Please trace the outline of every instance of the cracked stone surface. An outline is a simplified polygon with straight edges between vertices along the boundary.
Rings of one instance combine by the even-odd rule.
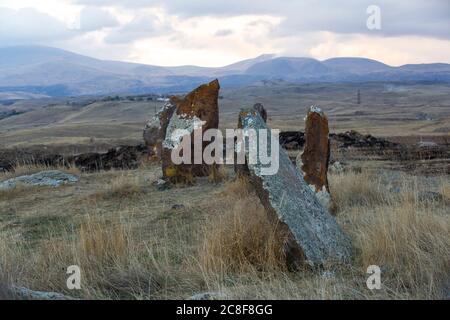
[[[284,150],[279,147],[279,169],[277,173],[272,175],[261,175],[262,164],[259,160],[254,164],[248,163],[249,156],[248,147],[246,147],[246,154],[249,179],[254,187],[271,220],[278,225],[286,238],[285,250],[289,265],[299,266],[305,263],[312,266],[316,266],[331,262],[345,263],[351,258],[352,248],[350,240],[337,223],[335,219],[321,204],[313,191],[303,178],[302,174],[292,163]],[[268,128],[258,112],[252,110],[242,111],[239,117],[240,126],[244,131],[244,136],[249,129],[259,130]],[[270,139],[268,139],[268,149],[273,149]],[[249,145],[248,136],[245,143]]]

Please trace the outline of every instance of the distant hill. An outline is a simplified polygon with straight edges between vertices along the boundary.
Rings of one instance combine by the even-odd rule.
[[[429,64],[411,64],[398,67],[392,67],[377,61],[363,58],[334,58],[322,61],[310,58],[288,57],[276,57],[272,55],[265,55],[217,68],[212,68],[193,66],[165,67],[115,61],[100,60],[55,48],[39,46],[18,46],[0,48],[0,101],[4,97],[46,97],[92,95],[102,95],[118,93],[161,93],[185,91],[213,78],[219,78],[223,87],[238,87],[262,81],[279,80],[295,83],[314,82],[381,81],[450,81],[450,64],[437,63]]]

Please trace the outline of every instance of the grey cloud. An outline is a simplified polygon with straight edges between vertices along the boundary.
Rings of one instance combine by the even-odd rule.
[[[165,35],[169,34],[172,30],[171,25],[159,19],[159,18],[153,15],[148,14],[146,15],[140,15],[134,18],[132,21],[117,29],[113,29],[105,38],[105,42],[112,43],[122,43],[129,42],[140,39],[153,37]]]
[[[94,7],[84,7],[80,13],[80,29],[83,31],[91,31],[100,30],[104,28],[118,26],[118,22],[116,18],[107,11],[105,10]]]
[[[219,30],[213,34],[217,37],[223,37],[233,34],[233,31],[229,29],[221,29],[223,30]]]
[[[1,45],[10,45],[36,43],[37,44],[71,38],[77,34],[76,30],[71,30],[63,23],[57,19],[47,14],[38,11],[33,8],[25,8],[16,10],[0,7],[0,41]]]
[[[152,7],[158,6],[165,8],[168,12],[184,18],[188,17],[212,15],[217,16],[232,16],[248,14],[268,14],[286,18],[275,34],[279,36],[300,34],[305,31],[328,31],[336,33],[355,33],[374,34],[387,36],[410,35],[421,35],[448,39],[450,35],[450,0],[430,0],[426,1],[420,0],[399,1],[387,0],[348,0],[344,1],[326,0],[317,1],[313,0],[267,0],[263,1],[257,0],[230,0],[226,1],[194,0],[189,1],[181,0],[130,0],[125,2],[117,0],[73,0],[79,3],[88,3],[103,6],[107,5],[122,6],[129,8]],[[366,10],[368,5],[377,5],[381,8],[382,22],[382,30],[371,31],[366,28],[367,15]]]

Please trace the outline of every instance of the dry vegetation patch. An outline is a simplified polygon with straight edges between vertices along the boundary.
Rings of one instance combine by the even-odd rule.
[[[283,244],[275,226],[268,221],[263,207],[246,179],[236,179],[214,184],[199,180],[194,186],[182,188],[176,187],[160,191],[152,183],[157,177],[157,167],[137,170],[82,174],[79,186],[71,186],[64,189],[45,189],[38,209],[23,214],[25,207],[33,204],[13,197],[8,200],[0,198],[0,275],[10,282],[37,290],[55,291],[78,297],[92,299],[159,299],[186,298],[196,293],[206,291],[219,291],[229,298],[274,299],[305,299],[442,298],[444,286],[450,277],[450,217],[447,201],[421,201],[418,195],[420,183],[405,176],[399,192],[393,193],[375,172],[348,173],[330,176],[331,191],[339,208],[337,220],[353,239],[356,256],[351,266],[326,266],[321,270],[305,270],[290,272],[285,267],[282,251]],[[51,215],[40,214],[33,217],[33,211],[45,212],[45,206],[56,205],[50,200],[59,192],[71,193],[74,188],[81,188],[76,197],[63,198],[60,217],[55,217],[54,207]],[[373,263],[382,267],[382,289],[371,291],[366,288],[366,267]],[[65,285],[67,277],[65,270],[69,265],[80,265],[82,272],[82,290],[70,292]],[[448,177],[443,176],[438,187],[444,198],[448,199]],[[15,227],[5,215],[9,210],[15,213]],[[41,192],[34,189],[26,192]]]

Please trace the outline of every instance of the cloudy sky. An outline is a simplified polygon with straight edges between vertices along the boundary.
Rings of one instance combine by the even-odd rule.
[[[288,56],[306,56],[321,59],[340,56],[355,56],[373,58],[392,65],[411,63],[444,62],[450,63],[450,0],[381,0],[225,0],[17,0],[0,0],[0,47],[27,44],[37,44],[58,47],[98,58],[130,61],[158,65],[178,65],[191,64],[205,66],[220,66],[267,53]],[[380,9],[380,28],[367,28],[368,18],[373,24],[375,16],[372,4]]]

